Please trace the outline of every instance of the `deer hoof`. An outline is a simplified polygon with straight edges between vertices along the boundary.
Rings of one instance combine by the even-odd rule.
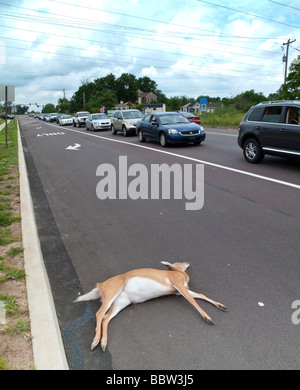
[[[221,304],[219,304],[219,309],[220,309],[225,312],[229,312],[229,310],[225,305]]]
[[[99,343],[100,342],[94,339],[91,345],[91,351],[92,351],[96,348]]]
[[[214,325],[214,323],[211,318],[205,318],[204,321],[209,324],[212,325]]]

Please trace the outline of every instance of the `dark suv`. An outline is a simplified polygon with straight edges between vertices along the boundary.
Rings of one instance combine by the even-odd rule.
[[[243,150],[244,156],[247,161],[251,163],[257,163],[261,161],[265,154],[278,155],[285,157],[290,156],[300,156],[300,101],[271,101],[257,104],[256,106],[251,107],[241,122],[239,127],[238,144]]]

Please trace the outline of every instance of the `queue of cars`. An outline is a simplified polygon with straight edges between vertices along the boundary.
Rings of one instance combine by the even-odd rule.
[[[113,136],[119,132],[125,136],[132,134],[137,135],[140,142],[148,140],[159,142],[164,147],[169,144],[182,143],[190,143],[199,144],[205,140],[206,134],[200,123],[200,119],[191,113],[179,112],[161,112],[144,115],[138,110],[134,109],[127,110],[117,110],[110,112],[110,117],[103,113],[93,114],[84,111],[76,113],[74,117],[63,114],[41,114],[38,118],[51,122],[55,120],[61,125],[86,126],[86,130],[111,130]],[[239,125],[239,133],[237,139],[238,145],[242,148],[244,157],[248,163],[258,163],[267,155],[300,157],[300,101],[269,101],[260,103],[250,108]]]
[[[114,110],[109,117],[104,113],[90,113],[86,111],[79,111],[73,116],[62,114],[41,114],[38,118],[50,122],[54,119],[61,125],[71,125],[80,127],[85,126],[87,130],[95,131],[96,130],[110,130],[114,136],[120,131],[125,137],[131,134],[137,135],[140,142],[148,140],[157,141],[164,147],[169,144],[193,142],[195,144],[199,144],[204,140],[206,136],[204,128],[200,124],[200,119],[192,114],[188,114],[177,112],[161,112],[154,114],[148,114],[144,116],[141,111],[134,109],[126,110]]]

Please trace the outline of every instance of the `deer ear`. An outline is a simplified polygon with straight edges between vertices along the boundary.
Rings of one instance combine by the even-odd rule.
[[[170,268],[172,268],[172,264],[168,262],[162,261],[161,262],[162,264]]]

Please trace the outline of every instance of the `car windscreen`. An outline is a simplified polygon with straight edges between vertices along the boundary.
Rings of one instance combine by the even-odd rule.
[[[170,115],[165,115],[159,116],[160,121],[162,125],[165,125],[179,123],[190,123],[190,122],[187,118],[182,115],[178,114],[168,114]]]
[[[99,114],[95,115],[92,115],[92,119],[94,120],[107,119],[108,119],[107,115],[103,114]]]
[[[143,114],[141,112],[137,111],[123,111],[124,120],[125,119],[142,118],[143,118]]]

